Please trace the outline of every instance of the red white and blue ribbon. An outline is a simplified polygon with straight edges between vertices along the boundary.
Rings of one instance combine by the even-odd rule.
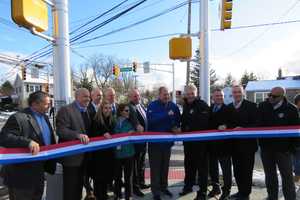
[[[191,141],[214,141],[228,139],[266,138],[300,137],[300,126],[291,126],[287,127],[279,127],[257,128],[244,128],[221,131],[214,130],[190,132],[186,133],[176,134],[160,132],[151,132],[128,134],[114,134],[112,139],[106,139],[103,137],[92,138],[89,144],[86,145],[82,144],[78,141],[72,141],[41,147],[41,151],[36,155],[31,155],[28,149],[24,148],[0,148],[0,164],[8,164],[29,162],[36,161],[46,160],[84,153],[130,143],[159,142]]]

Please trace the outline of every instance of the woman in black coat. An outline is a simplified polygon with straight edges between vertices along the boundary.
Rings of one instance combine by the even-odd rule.
[[[94,192],[97,200],[104,200],[108,199],[107,192],[108,188],[108,184],[111,183],[114,173],[113,168],[114,170],[114,163],[115,157],[114,148],[110,148],[106,149],[102,149],[94,152],[92,152],[90,164],[89,168],[92,177],[94,181]],[[91,136],[94,137],[103,136],[108,139],[110,139],[115,125],[114,119],[112,115],[112,108],[110,103],[106,101],[103,101],[94,118],[92,124]]]

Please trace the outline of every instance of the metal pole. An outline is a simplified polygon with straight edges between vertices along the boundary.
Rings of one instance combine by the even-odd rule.
[[[173,62],[172,67],[172,73],[173,71],[172,76],[173,81],[172,85],[173,89],[172,94],[172,100],[175,104],[176,102],[176,97],[175,82],[175,66]]]
[[[70,53],[69,34],[69,30],[68,7],[68,0],[54,0],[53,15],[54,30],[53,35],[55,39],[55,42],[53,46],[53,55],[54,87],[54,93],[55,105],[57,110],[62,106],[70,102],[71,98],[71,81],[70,58]]]
[[[187,34],[191,34],[191,0],[189,0],[188,5],[188,21]],[[187,61],[187,65],[186,80],[186,85],[189,85],[190,79],[190,61]]]
[[[200,44],[199,48],[200,54],[199,58],[200,68],[199,86],[200,94],[201,98],[209,104],[210,104],[210,88],[209,67],[209,40],[208,35],[209,37],[208,30],[208,0],[201,0],[200,3],[200,32],[199,37]]]

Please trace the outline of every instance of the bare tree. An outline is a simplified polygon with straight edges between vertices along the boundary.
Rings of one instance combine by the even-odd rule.
[[[108,87],[109,81],[112,76],[112,71],[113,65],[117,63],[117,59],[112,56],[105,56],[100,54],[96,54],[90,58],[89,65],[93,71],[93,77],[97,86],[101,88],[105,88]]]

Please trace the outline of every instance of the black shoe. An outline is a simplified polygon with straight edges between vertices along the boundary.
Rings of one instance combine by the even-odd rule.
[[[172,197],[173,197],[173,194],[167,189],[165,190],[163,190],[162,193],[167,196]]]
[[[195,196],[194,200],[207,200],[207,196],[199,193],[198,191],[196,198]]]
[[[179,193],[179,196],[184,196],[194,191],[191,189],[183,189],[182,192]]]
[[[136,188],[136,189],[133,190],[133,194],[139,197],[144,197],[145,195],[142,191]]]
[[[159,195],[155,195],[154,197],[153,195],[153,200],[162,200],[160,196]]]
[[[219,199],[220,200],[231,200],[229,193],[223,193]]]
[[[216,196],[222,193],[221,192],[221,191],[219,187],[213,187],[213,189],[209,192],[208,197],[211,198]]]
[[[140,184],[140,189],[147,189],[151,187],[151,185],[150,184],[146,185],[148,184]]]

